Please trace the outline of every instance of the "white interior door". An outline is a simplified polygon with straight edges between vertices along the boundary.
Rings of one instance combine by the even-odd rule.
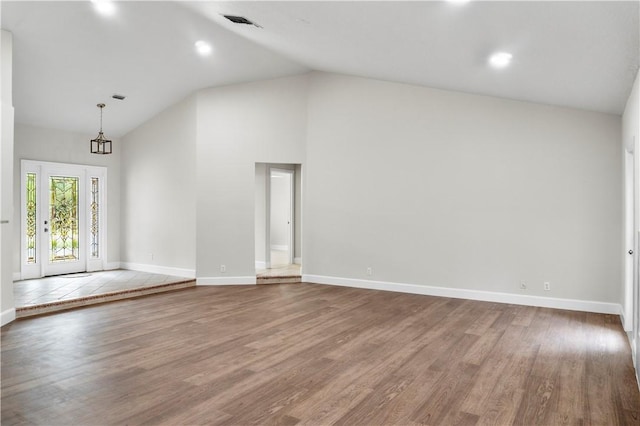
[[[626,150],[625,155],[625,244],[624,249],[626,250],[625,265],[625,290],[624,301],[625,299],[624,314],[625,324],[623,324],[624,329],[628,331],[635,330],[636,326],[636,309],[634,301],[636,296],[635,292],[636,262],[637,255],[636,251],[636,231],[635,170],[635,156],[633,151]]]
[[[636,142],[635,137],[627,148],[625,155],[625,243],[626,257],[625,264],[624,329],[631,332],[631,344],[636,370],[640,367],[640,299],[639,276],[640,270],[639,265],[638,246],[640,235],[638,231],[640,207],[638,176],[638,160]]]
[[[292,264],[294,253],[294,173],[293,170],[271,168],[270,173],[270,187],[269,194],[270,200],[269,204],[270,208],[269,222],[269,239],[270,263],[271,267]]]
[[[23,159],[22,168],[22,261],[21,274],[23,279],[104,269],[106,221],[102,212],[106,212],[106,168],[99,167],[27,161]]]
[[[632,278],[630,284],[632,286],[633,304],[632,310],[634,318],[633,323],[633,336],[632,341],[634,356],[635,356],[634,363],[637,372],[640,367],[640,275],[638,245],[640,241],[640,236],[638,231],[640,208],[640,198],[639,194],[640,186],[638,182],[639,177],[637,141],[634,136],[632,143],[633,150],[630,154],[631,160],[631,172],[626,172],[631,178],[630,190],[631,188],[630,200],[627,198],[631,205],[632,212],[631,225],[633,232],[633,236],[630,242],[632,245],[629,251],[632,253],[631,259],[633,263],[632,268]],[[629,330],[626,326],[624,330]]]

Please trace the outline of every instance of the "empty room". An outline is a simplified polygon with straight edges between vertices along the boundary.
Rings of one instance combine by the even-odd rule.
[[[316,425],[481,425],[640,424],[640,397],[637,369],[640,365],[640,75],[640,3],[636,1],[87,1],[4,1],[0,2],[0,202],[1,425],[236,425],[259,424]]]

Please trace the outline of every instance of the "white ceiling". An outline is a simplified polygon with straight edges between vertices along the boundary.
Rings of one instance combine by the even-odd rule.
[[[2,27],[14,33],[14,102],[17,122],[96,134],[99,114],[95,104],[105,101],[105,135],[112,137],[123,135],[162,110],[200,88],[301,73],[310,70],[329,71],[426,86],[618,114],[623,110],[639,65],[639,1],[508,2],[470,2],[463,4],[421,1],[335,2],[286,1],[226,2],[116,2],[117,14],[108,18],[98,15],[90,2],[13,2],[1,1]],[[515,56],[511,67],[497,71],[487,65],[487,55],[497,50],[507,50]],[[194,53],[193,42],[202,39],[213,44],[213,55],[203,58]],[[241,15],[259,24],[262,28],[233,24],[222,17],[221,13]],[[122,102],[111,99],[113,92],[128,95]]]

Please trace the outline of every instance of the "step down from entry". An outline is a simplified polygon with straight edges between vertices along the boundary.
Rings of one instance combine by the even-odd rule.
[[[301,275],[290,275],[288,276],[258,276],[256,282],[258,284],[286,284],[301,283]]]

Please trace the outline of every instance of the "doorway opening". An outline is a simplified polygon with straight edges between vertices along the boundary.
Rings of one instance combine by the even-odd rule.
[[[255,168],[255,264],[258,283],[275,282],[300,282],[302,258],[301,247],[301,193],[302,171],[301,164],[278,164],[256,163]]]

